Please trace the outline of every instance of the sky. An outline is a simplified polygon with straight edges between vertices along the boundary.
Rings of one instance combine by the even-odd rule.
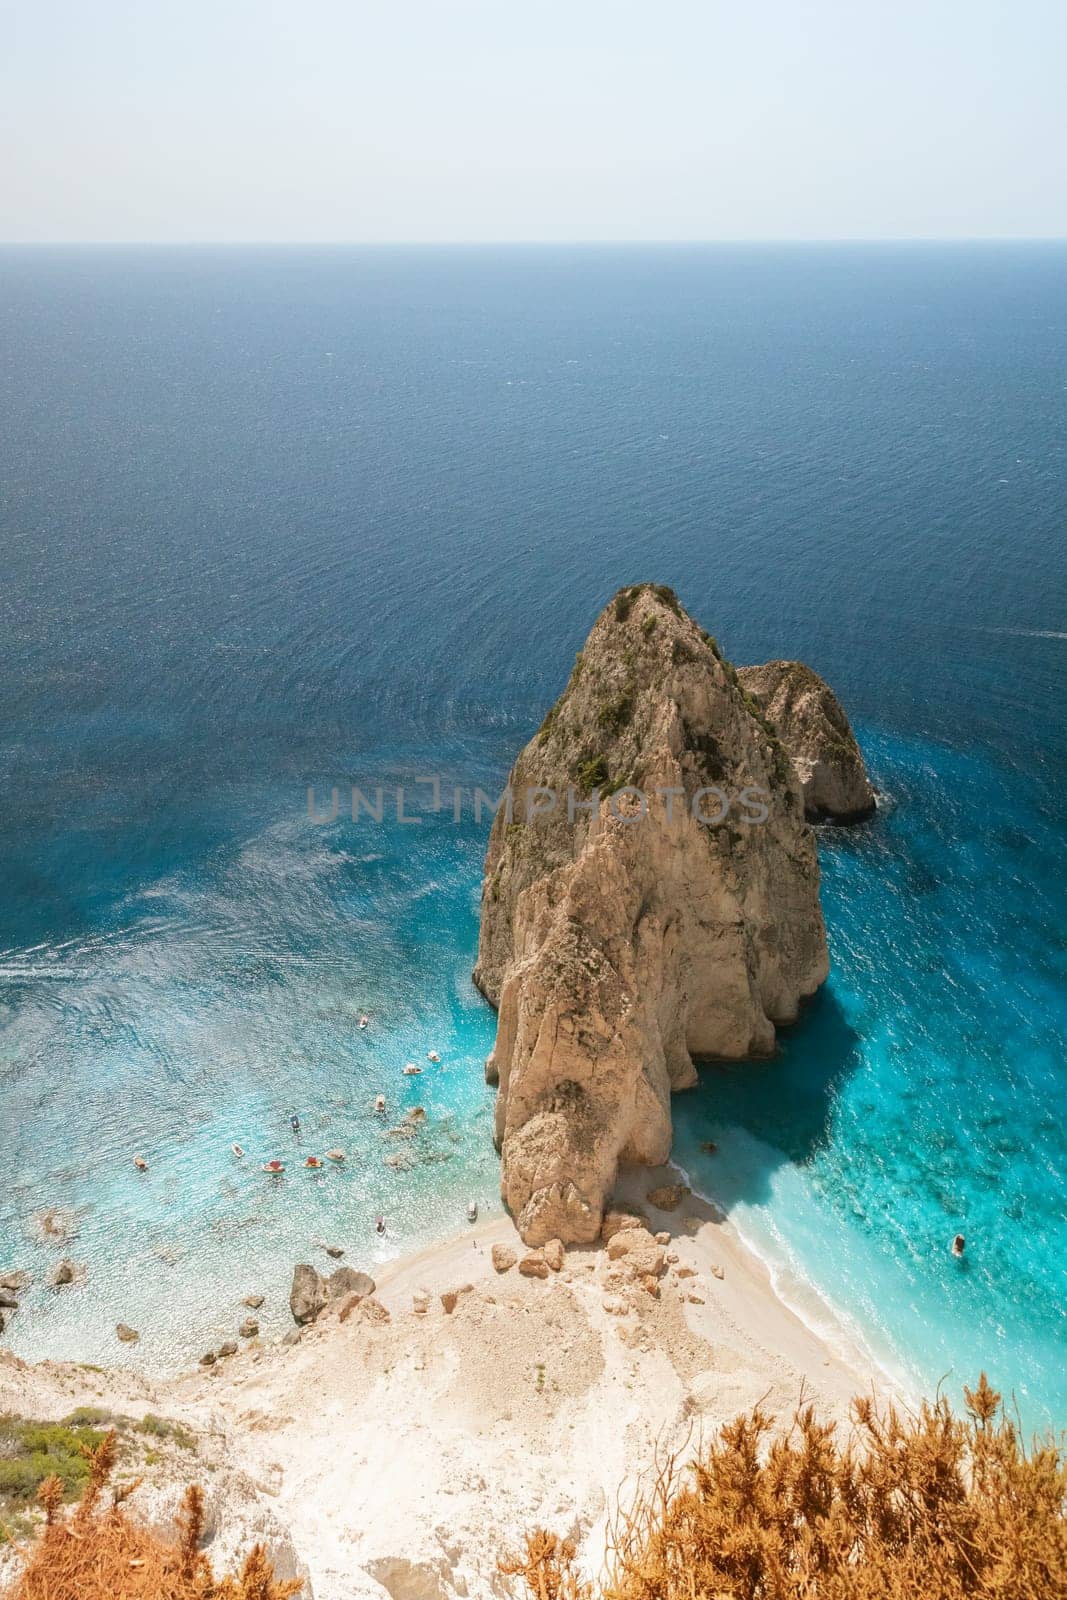
[[[0,0],[0,241],[550,241],[1012,237],[1067,237],[1067,3],[1059,0],[376,0]]]

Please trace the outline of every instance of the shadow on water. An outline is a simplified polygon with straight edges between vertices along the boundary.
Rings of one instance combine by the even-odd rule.
[[[781,1034],[779,1053],[769,1060],[730,1063],[707,1061],[698,1063],[699,1083],[693,1090],[675,1098],[675,1158],[689,1169],[695,1184],[724,1206],[739,1202],[760,1203],[769,1199],[771,1175],[782,1163],[806,1164],[829,1140],[839,1085],[861,1062],[860,1037],[850,1025],[831,986],[827,986],[805,1008],[796,1024]],[[729,1158],[728,1151],[706,1152],[701,1147],[738,1130],[746,1134],[744,1162]]]

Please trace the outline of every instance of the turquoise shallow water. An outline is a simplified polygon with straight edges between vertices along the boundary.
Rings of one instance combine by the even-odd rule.
[[[807,1316],[832,1302],[885,1358],[925,1386],[969,1379],[983,1362],[1033,1423],[1067,1420],[1062,1354],[1067,1275],[1064,1132],[1067,589],[1064,578],[1067,251],[1051,247],[509,251],[30,251],[0,252],[0,534],[0,1094],[9,1171],[0,1198],[0,1266],[27,1266],[36,1282],[3,1336],[19,1353],[117,1361],[119,1317],[142,1330],[134,1360],[168,1369],[234,1330],[244,1292],[265,1291],[264,1326],[282,1330],[290,1265],[334,1239],[366,1265],[461,1225],[468,1198],[496,1205],[490,1095],[481,1078],[494,1020],[470,985],[485,826],[470,815],[473,786],[497,792],[514,752],[539,723],[599,607],[621,582],[669,581],[737,662],[800,655],[827,675],[852,711],[886,804],[867,826],[820,836],[833,978],[768,1064],[705,1068],[699,1089],[676,1102],[679,1160],[730,1212]],[[306,817],[306,785],[406,783],[430,772],[464,787],[464,820],[317,825]],[[87,1281],[54,1293],[42,1281],[60,1249],[37,1238],[34,1217],[58,1207]],[[337,1143],[350,1152],[345,1167],[311,1175],[298,1162]],[[429,1114],[415,1141],[387,1131],[417,1103]],[[946,1253],[957,1228],[969,1237],[964,1264]],[[281,1181],[258,1170],[275,1153],[289,1164]]]
[[[472,828],[437,828],[433,839],[411,850],[396,825],[324,828],[310,821],[296,791],[275,796],[279,819],[187,869],[177,867],[120,899],[91,935],[0,958],[7,996],[5,1037],[18,1040],[19,1057],[5,1056],[6,1109],[13,1146],[1,1219],[9,1256],[39,1271],[64,1251],[89,1269],[86,1284],[68,1297],[37,1284],[9,1330],[14,1349],[104,1362],[112,1356],[117,1315],[143,1331],[138,1355],[147,1365],[170,1367],[233,1331],[236,1303],[251,1290],[268,1295],[260,1317],[264,1331],[285,1331],[292,1263],[309,1257],[327,1267],[321,1245],[341,1243],[351,1259],[370,1266],[462,1227],[470,1197],[487,1213],[499,1205],[491,1100],[481,1069],[493,1040],[493,1017],[470,983],[483,840]],[[71,1242],[41,1246],[35,1218],[45,1206],[58,1208]],[[342,1147],[346,1162],[306,1171],[303,1160]],[[427,1115],[414,1139],[395,1132],[418,1105]],[[267,1177],[261,1165],[274,1157],[286,1163],[283,1177]],[[135,1152],[150,1163],[144,1174],[131,1166]],[[384,1238],[373,1229],[378,1213],[388,1220]],[[378,1093],[386,1095],[386,1115],[373,1110]]]
[[[706,1068],[698,1092],[679,1104],[677,1154],[697,1185],[726,1204],[739,1228],[772,1265],[782,1292],[814,1323],[827,1321],[812,1284],[887,1366],[924,1393],[944,1377],[952,1393],[983,1367],[1030,1421],[1067,1416],[1067,1381],[1062,1360],[1067,1312],[1059,1278],[1067,1212],[1062,1180],[1067,1150],[1060,1104],[1067,969],[1062,885],[1044,876],[1059,844],[1037,787],[979,757],[924,743],[868,734],[864,741],[870,766],[886,793],[878,818],[854,831],[819,829],[833,968],[831,981],[784,1043],[780,1059],[764,1067]],[[962,1261],[947,1248],[957,1230],[970,1241]],[[720,1148],[710,1157],[699,1148],[709,1138]]]

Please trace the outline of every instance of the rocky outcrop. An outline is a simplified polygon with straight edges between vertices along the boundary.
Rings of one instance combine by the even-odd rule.
[[[593,1241],[620,1163],[658,1165],[668,1158],[671,1142],[670,1092],[695,1083],[694,1057],[743,1058],[771,1053],[777,1025],[794,1021],[800,1002],[826,978],[828,965],[815,847],[791,763],[773,729],[714,643],[682,609],[672,591],[645,585],[621,591],[598,619],[563,694],[512,769],[510,795],[495,816],[486,858],[476,983],[499,1012],[497,1039],[486,1074],[499,1083],[495,1133],[502,1158],[502,1193],[527,1244]]]
[[[328,1298],[327,1284],[321,1275],[309,1264],[303,1263],[294,1267],[290,1296],[290,1309],[295,1322],[302,1326],[313,1322],[324,1308]]]
[[[363,1297],[374,1295],[376,1290],[376,1281],[365,1272],[348,1267],[342,1267],[335,1270],[329,1277],[326,1284],[327,1293],[330,1299],[334,1300],[347,1295],[354,1294]]]
[[[863,758],[845,713],[832,689],[818,674],[801,662],[775,661],[759,666],[738,669],[738,677],[744,689],[756,699],[788,753],[801,787],[806,815],[810,820],[833,819],[844,823],[868,817],[875,809],[875,794],[867,776]]]

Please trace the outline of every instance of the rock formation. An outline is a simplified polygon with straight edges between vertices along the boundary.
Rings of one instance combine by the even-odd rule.
[[[295,1322],[301,1327],[315,1321],[326,1307],[347,1297],[359,1301],[375,1296],[376,1282],[368,1273],[346,1266],[338,1268],[325,1279],[314,1267],[302,1262],[294,1267],[290,1296],[290,1309]]]
[[[328,1297],[326,1282],[314,1268],[306,1263],[295,1265],[290,1295],[290,1309],[295,1322],[302,1326],[313,1322],[326,1305]]]
[[[875,811],[875,796],[856,740],[842,706],[827,683],[802,662],[777,661],[738,670],[739,682],[758,702],[789,755],[801,787],[807,817],[811,820],[831,818],[842,822],[860,820]]]
[[[643,585],[621,591],[598,619],[559,700],[516,762],[510,780],[511,808],[499,806],[486,856],[476,983],[499,1012],[497,1039],[486,1073],[499,1084],[495,1133],[502,1157],[502,1193],[528,1245],[594,1240],[620,1163],[659,1165],[671,1148],[670,1092],[695,1083],[694,1057],[744,1058],[773,1051],[776,1025],[791,1022],[829,970],[815,848],[790,760],[766,718],[710,637],[688,618],[671,590]]]

